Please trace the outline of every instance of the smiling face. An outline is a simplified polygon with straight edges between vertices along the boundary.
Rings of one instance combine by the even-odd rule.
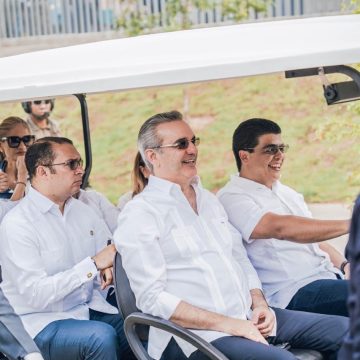
[[[241,167],[240,176],[257,182],[271,188],[274,182],[280,178],[281,169],[286,155],[280,151],[273,155],[266,153],[266,149],[274,145],[284,145],[280,134],[265,134],[258,137],[258,145],[251,151],[240,150],[239,153],[242,165]]]
[[[5,158],[8,162],[12,162],[16,161],[17,157],[25,155],[27,148],[24,143],[25,142],[21,141],[19,147],[15,148],[10,148],[7,142],[8,141],[1,141],[0,144],[0,151],[4,153],[5,157]],[[5,137],[16,136],[21,137],[25,136],[30,135],[30,131],[29,128],[21,124],[17,124],[19,125],[16,125],[6,133]]]
[[[153,167],[153,174],[156,176],[170,181],[179,184],[182,188],[190,185],[191,181],[197,174],[196,162],[198,149],[191,141],[195,135],[187,123],[181,120],[159,124],[157,127],[157,131],[158,137],[162,140],[160,145],[174,144],[183,139],[189,140],[189,146],[185,149],[179,149],[175,147],[166,147],[158,149],[150,149],[146,150],[146,154]]]

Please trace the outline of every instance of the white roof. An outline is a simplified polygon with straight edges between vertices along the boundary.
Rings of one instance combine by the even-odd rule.
[[[360,62],[360,15],[344,15],[339,16],[259,22],[235,25],[148,35],[93,43],[30,53],[15,56],[0,58],[0,101],[7,101],[82,93],[92,93],[108,91],[118,91],[137,88],[264,74],[288,70],[321,66],[350,64]]]

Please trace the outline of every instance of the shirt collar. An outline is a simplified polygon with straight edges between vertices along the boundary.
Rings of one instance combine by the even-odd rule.
[[[50,211],[53,209],[57,209],[55,210],[59,211],[59,206],[44,195],[35,189],[31,186],[30,187],[28,194],[26,195],[32,202],[36,203],[37,208],[41,211],[39,212],[45,213]],[[66,201],[64,215],[66,210],[74,199],[72,198],[71,198]]]
[[[45,128],[40,128],[33,120],[31,116],[30,117],[29,115],[28,120],[30,123],[29,125],[33,128],[38,128],[44,130],[51,130],[51,125],[49,120],[51,119],[47,119],[46,126]]]
[[[230,181],[232,185],[238,186],[242,188],[242,190],[249,191],[255,191],[272,192],[277,193],[279,186],[280,182],[279,181],[275,181],[272,187],[272,189],[270,189],[266,186],[255,181],[245,178],[242,177],[238,174],[233,174],[235,175],[231,175],[231,179]]]
[[[153,175],[150,175],[148,185],[151,188],[155,188],[160,191],[169,194],[173,191],[181,191],[180,185],[177,184],[167,180],[157,177]],[[201,186],[200,177],[196,176],[191,180],[191,184],[195,187]]]

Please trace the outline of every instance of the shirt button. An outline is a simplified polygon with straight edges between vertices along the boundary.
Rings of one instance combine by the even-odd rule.
[[[93,275],[90,271],[87,275],[88,278],[91,278]]]

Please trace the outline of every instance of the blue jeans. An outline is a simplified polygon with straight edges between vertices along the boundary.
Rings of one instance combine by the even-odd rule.
[[[322,352],[326,360],[335,360],[345,335],[348,331],[349,321],[346,317],[308,313],[274,308],[277,321],[277,334],[268,341],[273,345],[268,346],[263,344],[240,337],[231,336],[223,337],[215,340],[210,343],[223,353],[230,360],[292,360],[296,360],[295,356],[286,350],[273,346],[274,345],[289,342],[292,348],[300,348],[316,350]],[[186,358],[182,351],[173,339],[164,351],[161,360],[185,360]],[[203,360],[208,359],[200,351],[196,351],[189,356],[189,360]]]
[[[336,279],[325,279],[312,282],[298,290],[299,291],[295,294],[286,309],[326,314],[345,316],[349,316],[347,305],[347,301],[349,290],[349,284],[348,280]]]
[[[90,320],[78,320],[70,319],[54,321],[48,325],[36,336],[34,340],[44,356],[45,360],[62,360],[66,359],[77,360],[122,360],[135,359],[128,345],[123,329],[123,321],[120,315],[114,315],[101,313],[90,309]]]

